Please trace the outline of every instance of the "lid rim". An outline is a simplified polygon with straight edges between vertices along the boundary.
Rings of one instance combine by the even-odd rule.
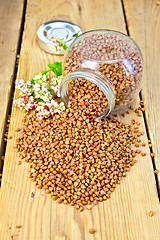
[[[54,29],[59,29],[59,31],[59,33],[57,30],[57,37],[60,38],[64,39],[64,42],[65,40],[67,46],[69,47],[69,46],[74,40],[75,39],[74,34],[76,34],[79,30],[81,34],[82,32],[81,28],[77,25],[71,22],[62,20],[51,20],[40,25],[37,30],[37,41],[40,48],[46,52],[57,55],[64,55],[64,52],[62,51],[57,53],[52,51],[50,47],[50,42],[47,36],[49,36],[49,34],[53,34],[52,35],[56,37],[56,34],[54,35]],[[63,31],[60,30],[61,29],[63,29],[67,31],[68,32],[68,36],[66,37],[64,36]],[[62,34],[62,38],[61,36]]]

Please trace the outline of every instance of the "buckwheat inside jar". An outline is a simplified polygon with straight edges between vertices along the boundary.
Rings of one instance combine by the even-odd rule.
[[[121,33],[113,31],[105,30],[96,30],[88,32],[81,35],[71,44],[64,57],[63,66],[63,74],[65,77],[61,84],[61,90],[60,88],[61,95],[67,106],[69,98],[69,90],[68,92],[70,81],[73,79],[81,78],[86,79],[97,85],[104,93],[106,95],[109,106],[108,111],[104,111],[101,115],[102,116],[108,115],[113,109],[118,109],[123,107],[130,103],[139,92],[141,88],[142,72],[143,68],[142,63],[142,56],[140,51],[138,47],[134,41],[129,37]]]

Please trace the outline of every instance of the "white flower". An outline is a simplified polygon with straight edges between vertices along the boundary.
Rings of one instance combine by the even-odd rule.
[[[36,113],[36,117],[40,119],[43,119],[43,117],[40,113]]]
[[[55,77],[51,79],[50,84],[48,83],[47,79],[46,74],[42,75],[42,73],[40,73],[35,75],[33,79],[34,81],[30,80],[25,83],[26,82],[22,79],[18,80],[17,78],[15,84],[16,84],[16,88],[20,90],[20,95],[21,97],[13,102],[14,106],[19,107],[21,110],[24,109],[27,111],[34,109],[36,110],[36,114],[37,118],[41,119],[43,118],[47,118],[52,115],[56,113],[60,113],[60,112],[65,110],[65,107],[63,102],[59,103],[55,100],[54,100],[52,95],[50,91],[48,91],[48,88],[53,89],[59,98],[60,95],[59,90],[60,83],[63,78],[62,76]],[[56,42],[56,46],[58,50],[60,48],[59,47]]]
[[[58,90],[58,89],[57,85],[56,87],[52,87],[52,88],[56,94]]]
[[[54,112],[55,113],[59,113],[62,112],[58,109],[55,109]]]
[[[63,103],[62,101],[59,105],[62,111],[66,110],[65,109],[64,101]]]
[[[49,45],[51,52],[55,52],[59,53],[63,51],[63,46],[60,46],[64,44],[64,43],[63,39],[56,38],[52,35],[50,35],[52,34],[48,35],[49,42],[48,46]]]
[[[34,91],[39,91],[40,89],[40,84],[36,83],[35,82],[35,86],[34,84],[33,87]]]
[[[37,74],[33,77],[34,80],[38,80],[42,78],[42,73],[41,72]]]
[[[31,96],[29,97],[29,101],[34,102],[34,98],[35,97]]]
[[[35,98],[40,98],[41,97],[40,94],[36,94]]]
[[[46,81],[46,74],[43,74],[42,79],[44,81]]]
[[[60,93],[58,89],[57,93],[57,97],[60,97]]]
[[[58,104],[56,100],[53,105],[55,107],[53,108],[58,108],[59,105]]]
[[[54,77],[54,79],[53,77],[51,81],[53,85],[56,85],[57,83],[57,78]]]

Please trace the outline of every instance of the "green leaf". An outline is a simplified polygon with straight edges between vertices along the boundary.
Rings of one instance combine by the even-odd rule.
[[[57,77],[62,75],[62,62],[55,62],[52,64],[48,64],[48,67],[50,67],[53,73],[54,72],[55,73]]]
[[[52,92],[52,89],[47,89],[47,91]]]
[[[48,64],[48,67],[53,68],[54,67],[54,63],[52,64]]]
[[[33,92],[32,94],[34,98],[36,96],[37,95]]]
[[[44,70],[42,73],[42,75],[44,75],[50,71],[50,69],[48,70]],[[47,75],[46,76],[47,78]]]
[[[67,50],[68,47],[64,42],[63,46],[64,50]]]
[[[33,78],[31,81],[31,84],[35,85],[35,82]]]
[[[79,30],[78,32],[73,35],[73,37],[78,37],[80,32]]]
[[[55,38],[56,42],[58,42],[60,46],[62,46],[65,51],[68,47],[66,44],[66,42],[62,39],[56,38],[56,40]]]
[[[41,84],[43,83],[43,80],[41,79],[37,82]]]

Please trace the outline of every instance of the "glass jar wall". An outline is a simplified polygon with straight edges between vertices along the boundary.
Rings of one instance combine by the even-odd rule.
[[[74,79],[81,78],[86,79],[96,84],[103,91],[107,98],[108,102],[108,108],[104,110],[101,116],[108,115],[113,109],[117,110],[125,106],[132,101],[139,92],[141,88],[142,72],[143,68],[142,63],[142,56],[140,51],[138,47],[134,41],[129,37],[119,32],[112,31],[108,30],[95,30],[88,32],[84,33],[77,38],[69,47],[65,54],[63,62],[63,72],[64,78],[61,84],[60,89],[60,93],[63,100],[65,101],[66,105],[69,99],[69,85],[70,81]]]

